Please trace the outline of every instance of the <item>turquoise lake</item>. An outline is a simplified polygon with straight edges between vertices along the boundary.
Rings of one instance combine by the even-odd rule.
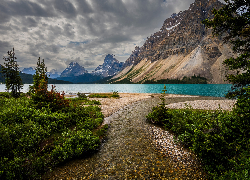
[[[60,92],[64,91],[67,94],[72,93],[74,94],[78,92],[83,93],[91,93],[108,92],[117,91],[121,93],[161,93],[163,89],[164,85],[165,84],[56,84],[56,90]],[[232,85],[230,84],[166,84],[167,89],[167,93],[175,94],[196,95],[205,96],[224,97],[226,93],[230,90]],[[22,92],[27,92],[29,87],[29,84],[25,84],[22,90]],[[1,83],[0,88],[0,92],[4,92],[5,90],[5,85]],[[49,85],[49,89],[51,89],[51,85]]]

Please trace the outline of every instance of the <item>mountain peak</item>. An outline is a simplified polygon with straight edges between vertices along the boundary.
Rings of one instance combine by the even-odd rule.
[[[108,56],[107,54],[104,60],[104,63],[103,64],[98,66],[92,73],[95,74],[100,75],[104,77],[112,76],[114,75],[122,69],[123,63],[124,62],[120,62],[115,58],[113,57],[116,56],[112,54],[108,54]]]
[[[81,66],[76,62],[71,62],[67,68],[61,73],[60,77],[69,77],[82,75],[89,72],[86,70],[85,69],[85,68]]]

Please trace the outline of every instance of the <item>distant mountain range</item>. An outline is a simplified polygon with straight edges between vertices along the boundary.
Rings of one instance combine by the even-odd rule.
[[[59,73],[54,69],[53,69],[49,72],[47,72],[48,77],[54,79],[58,77],[60,77],[60,73]],[[20,72],[22,73],[34,75],[36,71],[33,67],[28,67],[30,68],[25,68]]]
[[[123,64],[123,62],[119,62],[114,56],[113,54],[109,54],[104,58],[104,62],[103,64],[98,66],[95,70],[90,73],[82,66],[78,65],[80,64],[76,62],[71,62],[67,68],[60,74],[55,70],[54,69],[47,73],[50,78],[58,80],[68,81],[74,83],[89,83],[96,82],[96,81],[100,82],[101,79],[113,76],[115,75],[122,70]],[[23,68],[22,73],[29,74],[35,74],[35,69],[31,67],[27,68]]]
[[[36,71],[34,68],[30,67],[28,68],[24,68],[21,72],[26,74],[30,74],[34,75]]]
[[[33,82],[33,76],[32,74],[28,74],[21,72],[20,71],[20,76],[22,80],[22,83],[25,84],[32,84]],[[61,80],[53,79],[49,78],[48,83],[51,84],[71,84],[72,82]],[[2,73],[1,72],[2,67],[0,63],[0,83],[4,83],[5,81],[5,79]],[[32,69],[30,68],[26,68],[27,70],[25,71],[31,73],[33,68]]]
[[[211,29],[206,29],[202,22],[203,20],[213,18],[212,10],[221,8],[224,4],[216,0],[196,0],[190,5],[189,9],[179,13],[175,13],[165,20],[160,30],[149,37],[141,47],[137,46],[125,63],[117,61],[113,54],[108,54],[104,59],[104,63],[98,66],[95,70],[90,73],[76,62],[71,62],[67,68],[60,74],[54,70],[47,73],[53,79],[69,81],[75,83],[92,83],[96,82],[103,83],[149,83],[162,82],[160,83],[177,82],[182,83],[183,78],[187,82],[195,82],[219,84],[227,83],[224,80],[228,71],[223,64],[224,60],[235,55],[229,46],[222,41],[222,37],[213,37]],[[23,68],[23,73],[34,74],[34,68]]]

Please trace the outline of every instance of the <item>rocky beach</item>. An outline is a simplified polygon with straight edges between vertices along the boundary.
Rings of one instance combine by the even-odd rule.
[[[194,154],[177,143],[173,135],[159,127],[149,124],[146,120],[146,116],[151,110],[155,106],[161,102],[159,98],[160,94],[119,93],[120,98],[93,98],[100,101],[102,110],[105,116],[103,124],[109,124],[107,135],[98,152],[90,157],[73,160],[57,168],[52,173],[48,173],[43,179],[136,179],[189,179],[205,179],[206,176],[202,169],[201,165]],[[190,105],[200,109],[207,107],[217,109],[217,108],[229,110],[233,106],[234,101],[229,101],[224,98],[214,97],[206,97],[183,95],[166,94],[165,99],[169,107],[174,108],[185,108],[186,105]]]

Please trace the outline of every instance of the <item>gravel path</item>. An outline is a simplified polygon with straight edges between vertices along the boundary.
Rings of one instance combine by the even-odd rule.
[[[52,172],[44,176],[43,179],[204,179],[205,176],[201,169],[201,167],[195,157],[187,150],[176,144],[172,135],[160,128],[147,123],[145,116],[151,111],[152,107],[157,105],[161,101],[156,97],[150,97],[125,106],[110,116],[105,118],[104,123],[108,123],[109,127],[107,137],[98,152],[89,157],[73,160],[57,168]],[[197,100],[224,100],[223,98],[182,96],[176,97],[167,96],[166,99],[166,104]]]
[[[197,100],[193,101],[188,101],[177,103],[173,103],[166,106],[166,107],[176,109],[180,109],[188,107],[190,107],[194,109],[198,109],[213,110],[232,110],[236,102],[236,100]]]

